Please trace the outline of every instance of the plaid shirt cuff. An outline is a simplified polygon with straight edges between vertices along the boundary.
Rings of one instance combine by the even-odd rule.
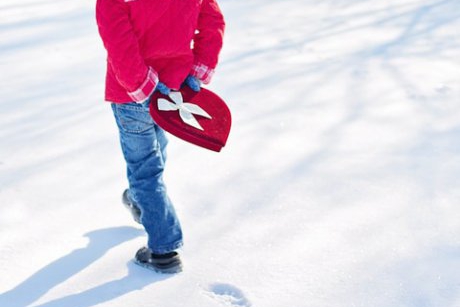
[[[190,74],[198,79],[205,84],[208,84],[211,80],[212,77],[214,73],[214,69],[212,69],[205,65],[201,63],[195,63],[192,67],[191,73]]]
[[[150,66],[146,78],[142,84],[137,90],[130,92],[128,92],[129,97],[134,101],[138,103],[142,103],[143,102],[150,97],[150,96],[154,91],[159,81],[158,75]]]

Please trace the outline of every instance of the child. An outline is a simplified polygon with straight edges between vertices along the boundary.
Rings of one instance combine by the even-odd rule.
[[[105,97],[111,104],[119,131],[122,151],[127,164],[127,175],[130,187],[123,194],[123,203],[130,208],[135,219],[143,225],[148,235],[147,247],[142,248],[135,254],[135,262],[141,265],[162,273],[176,273],[183,269],[177,250],[182,244],[182,230],[172,204],[167,194],[162,176],[165,164],[167,142],[164,131],[153,122],[148,110],[149,98],[155,90],[167,95],[171,89],[178,89],[184,84],[196,91],[200,90],[201,82],[207,84],[210,80],[217,63],[223,40],[224,20],[216,0],[97,0],[96,17],[100,35],[108,54]]]

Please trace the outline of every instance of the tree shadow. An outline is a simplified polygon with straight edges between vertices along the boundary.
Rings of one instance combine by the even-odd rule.
[[[458,306],[458,292],[460,289],[457,272],[460,267],[459,262],[460,250],[458,246],[453,246],[440,244],[431,246],[431,249],[422,250],[419,254],[396,262],[386,268],[378,273],[375,283],[370,283],[369,286],[378,289],[380,280],[386,280],[391,283],[400,286],[395,295],[402,306],[419,306],[417,307],[440,306],[451,307]]]
[[[457,0],[430,0],[391,5],[376,9],[372,6],[343,11],[335,9],[326,17],[318,18],[318,26],[307,27],[304,35],[288,36],[308,22],[308,13],[295,15],[296,10],[282,10],[282,2],[272,1],[251,11],[251,19],[243,13],[237,17],[248,29],[266,39],[266,43],[250,45],[222,60],[221,66],[229,78],[222,89],[235,111],[235,132],[240,133],[239,144],[229,142],[229,146],[238,146],[244,166],[240,171],[231,171],[205,187],[211,191],[220,191],[214,195],[208,195],[199,201],[212,207],[223,188],[232,199],[232,213],[236,219],[254,219],[258,214],[247,215],[247,210],[263,213],[277,208],[280,200],[293,210],[302,203],[304,213],[324,205],[291,196],[284,200],[279,195],[289,195],[298,181],[304,183],[327,181],[323,192],[338,205],[327,209],[328,214],[320,218],[326,219],[345,206],[367,206],[362,199],[367,191],[355,190],[352,201],[344,202],[342,189],[353,183],[353,189],[367,187],[362,181],[374,180],[378,182],[400,176],[411,178],[424,191],[441,190],[430,180],[435,173],[445,183],[447,178],[458,181],[456,169],[447,172],[443,158],[456,155],[459,151],[456,140],[460,130],[457,125],[446,131],[439,132],[420,123],[411,138],[387,147],[371,140],[380,136],[363,133],[361,137],[367,138],[365,146],[350,143],[346,152],[342,142],[355,139],[343,131],[370,122],[386,133],[405,130],[405,121],[419,115],[408,113],[406,118],[393,116],[398,112],[375,116],[375,110],[383,104],[398,106],[390,92],[400,91],[408,95],[420,95],[430,84],[419,81],[423,78],[399,63],[411,63],[435,61],[446,54],[459,54],[458,40],[452,30],[460,20]],[[449,99],[453,104],[454,98],[434,92],[431,98],[415,100],[431,122],[440,123],[449,113],[436,101]],[[311,116],[331,111],[333,106],[341,109],[341,115],[322,128],[312,127],[316,133],[304,134]],[[269,233],[271,241],[284,242],[292,233],[293,229],[273,220]],[[287,31],[279,22],[269,23],[257,20],[262,14],[276,10],[280,23],[284,19],[292,31]],[[278,155],[273,146],[279,139],[282,148],[289,146],[293,153],[305,151],[305,155]],[[322,55],[315,52],[315,44],[324,44],[340,50]],[[236,223],[229,223],[220,229],[219,237],[233,232],[240,226]],[[371,74],[376,71],[384,82],[390,83],[392,87],[379,86]],[[392,34],[375,40],[364,38],[367,33],[378,36],[382,30]],[[331,99],[325,88],[340,92],[336,96],[340,103]],[[241,196],[241,188],[244,184],[252,186],[249,195]],[[346,39],[363,41],[352,48],[348,48]],[[325,163],[340,166],[332,176]],[[458,59],[453,56],[444,60],[458,67]],[[276,167],[277,160],[290,162],[284,168]],[[264,170],[274,167],[278,170],[267,177]],[[411,105],[411,99],[404,100],[404,94],[398,94],[404,104]],[[357,0],[342,4],[348,7],[356,6]],[[283,138],[293,139],[294,132],[297,142],[287,143]],[[305,126],[298,125],[299,117],[304,117]],[[414,153],[413,144],[418,152],[423,152],[423,156]],[[238,63],[247,63],[247,71],[242,71],[245,67]],[[303,59],[289,61],[290,56]],[[435,201],[437,196],[424,195]],[[334,7],[341,1],[330,1]],[[316,142],[317,146],[310,146],[308,142]],[[377,148],[370,148],[369,144],[377,144]],[[297,193],[303,196],[317,193]],[[422,183],[421,174],[428,179]],[[310,184],[317,189],[323,185]],[[204,241],[212,238],[206,233]],[[309,139],[311,134],[319,139]],[[289,1],[296,5],[301,1]],[[427,68],[426,74],[433,73]],[[412,173],[417,166],[420,170]],[[277,124],[284,121],[283,127]],[[208,203],[206,198],[214,200]]]
[[[38,271],[16,287],[6,292],[0,294],[0,306],[17,307],[22,307],[30,305],[36,301],[50,290],[59,285],[80,272],[99,259],[111,249],[125,242],[133,239],[143,234],[142,230],[131,227],[123,226],[97,230],[90,232],[85,235],[90,240],[87,246],[77,249],[66,255],[56,260]],[[115,281],[86,292],[92,293],[95,292],[99,293],[114,283],[118,284],[121,281]],[[76,296],[71,296],[64,299],[69,300],[73,299],[78,302],[80,297],[86,293]],[[65,306],[90,306],[84,305],[80,301],[80,305],[70,303]],[[133,284],[137,287],[141,285],[138,283]],[[117,295],[121,295],[120,291],[116,291]],[[101,296],[102,299],[107,296]],[[149,284],[152,281],[148,280]]]
[[[306,46],[334,37],[367,29],[391,28],[396,26],[400,29],[395,36],[388,39],[362,46],[354,50],[315,61],[306,65],[278,67],[273,63],[275,74],[262,74],[246,81],[244,85],[236,81],[226,92],[250,91],[261,83],[266,90],[266,99],[270,100],[270,90],[300,79],[306,80],[300,89],[293,92],[300,93],[280,103],[269,103],[269,107],[245,115],[245,121],[239,124],[245,127],[265,127],[266,119],[289,118],[288,112],[298,109],[298,114],[306,114],[315,106],[313,102],[307,100],[312,94],[322,90],[324,85],[335,82],[337,76],[348,75],[350,79],[346,93],[351,97],[344,102],[348,104],[343,116],[339,120],[322,131],[322,146],[305,158],[292,161],[292,166],[273,178],[279,178],[280,183],[273,184],[276,179],[267,182],[271,185],[280,187],[280,189],[262,188],[264,200],[274,198],[283,187],[289,187],[290,183],[298,179],[307,177],[311,168],[335,154],[334,145],[343,138],[342,131],[354,123],[367,118],[369,110],[375,106],[369,102],[369,97],[360,97],[360,93],[366,89],[367,67],[371,61],[380,63],[383,71],[409,94],[413,92],[420,92],[412,79],[399,67],[391,61],[416,57],[440,56],[441,52],[437,39],[451,42],[454,37],[444,35],[442,31],[444,27],[451,26],[460,19],[460,14],[452,8],[459,5],[450,0],[435,0],[422,3],[414,2],[407,4],[392,5],[384,9],[371,9],[358,12],[333,14],[324,20],[325,25],[319,26],[314,33],[306,33],[303,38],[281,41],[272,47],[259,50],[250,47],[247,52],[238,54],[224,61],[224,65],[238,61],[249,61],[260,56],[275,58],[275,54],[285,55],[280,51],[287,50],[306,50]],[[259,153],[269,152],[271,144],[264,138],[251,138],[252,146],[248,146],[252,156],[257,157]],[[273,129],[270,135],[272,139],[285,133],[284,129]],[[446,49],[459,51],[458,47],[453,43],[442,46]],[[338,21],[354,20],[361,19],[362,21],[348,25]],[[290,21],[300,27],[300,22],[294,16]],[[383,93],[375,98],[376,101],[382,100],[387,93]],[[356,5],[356,1],[344,4],[348,7]],[[428,109],[433,106],[425,102],[423,107]],[[269,5],[277,5],[277,1],[271,1]],[[299,138],[299,143],[309,141]],[[275,32],[275,28],[270,30],[271,36]],[[280,38],[285,29],[280,29]],[[414,50],[421,53],[414,55]],[[251,67],[254,71],[258,67]],[[291,14],[285,12],[280,14]],[[425,39],[428,43],[424,44]]]

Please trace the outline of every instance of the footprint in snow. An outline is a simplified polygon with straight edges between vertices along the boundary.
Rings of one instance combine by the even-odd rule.
[[[437,85],[435,89],[438,94],[446,94],[450,92],[451,90],[452,89],[448,86],[444,84],[441,84]]]
[[[248,307],[252,306],[249,300],[247,299],[242,291],[236,287],[229,284],[219,283],[214,283],[209,285],[208,289],[205,289],[205,293],[212,298],[220,303],[225,306],[234,307]]]

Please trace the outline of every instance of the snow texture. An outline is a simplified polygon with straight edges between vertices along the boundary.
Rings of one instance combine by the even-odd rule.
[[[147,239],[121,203],[121,194],[127,183],[115,124],[109,105],[103,102],[105,55],[94,20],[94,1],[2,0],[0,4],[0,198],[0,307],[152,307],[250,307],[338,307],[460,307],[460,35],[460,2],[456,0],[346,0],[219,0],[227,22],[225,45],[211,88],[228,102],[235,122],[226,148],[219,155],[171,138],[165,179],[185,231],[184,272],[175,276],[158,275],[133,264],[132,257]]]

